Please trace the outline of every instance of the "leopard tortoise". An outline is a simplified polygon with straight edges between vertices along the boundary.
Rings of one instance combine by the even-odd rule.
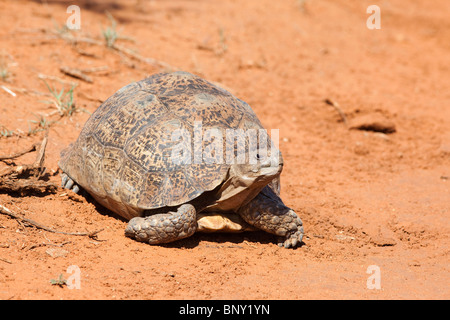
[[[76,141],[61,153],[59,165],[62,171],[62,186],[77,192],[83,188],[100,204],[128,220],[125,235],[134,239],[152,244],[165,243],[188,237],[197,231],[212,232],[216,231],[233,232],[255,229],[278,235],[278,244],[287,248],[295,247],[301,243],[304,231],[301,220],[293,210],[284,205],[280,197],[279,177],[283,166],[283,161],[278,149],[271,149],[263,155],[258,153],[264,144],[269,145],[271,138],[263,135],[264,129],[250,106],[219,86],[186,72],[156,74],[141,81],[132,83],[120,89],[103,103],[89,118]],[[251,139],[249,132],[261,132],[257,141]]]

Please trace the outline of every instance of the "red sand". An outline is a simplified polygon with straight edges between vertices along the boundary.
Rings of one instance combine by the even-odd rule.
[[[117,44],[135,51],[142,57],[152,58],[219,83],[250,104],[267,129],[280,128],[280,147],[286,164],[282,176],[282,198],[302,217],[306,233],[302,247],[292,251],[277,247],[271,234],[257,233],[209,235],[201,234],[164,246],[150,246],[124,237],[126,223],[81,197],[64,195],[64,189],[55,195],[22,197],[0,193],[0,204],[52,228],[72,232],[86,232],[104,228],[97,240],[51,233],[22,225],[5,215],[0,215],[0,299],[449,299],[450,134],[449,51],[450,47],[449,2],[444,0],[434,2],[397,0],[381,2],[381,30],[369,30],[366,26],[368,1],[123,1],[77,1],[81,8],[81,30],[70,34],[102,41],[101,29],[109,24],[105,9],[116,19],[120,34],[133,39],[118,39]],[[18,152],[41,140],[43,132],[28,136],[29,127],[35,128],[38,115],[52,113],[56,107],[41,102],[50,98],[39,94],[49,91],[38,74],[78,82],[74,92],[77,109],[92,112],[120,87],[164,69],[113,51],[105,46],[83,43],[73,46],[55,34],[69,16],[65,10],[73,1],[4,1],[0,3],[0,54],[10,74],[1,84],[16,93],[15,97],[0,88],[0,131],[7,129],[14,132],[10,137],[0,136],[0,155]],[[83,111],[51,123],[45,164],[53,182],[59,183],[57,164],[60,151],[76,138],[89,115]],[[348,129],[335,108],[324,102],[326,98],[338,104],[350,123],[382,118],[395,125],[396,133],[387,134]],[[71,277],[66,268],[72,265],[79,266],[81,288],[77,290],[50,284],[51,279]],[[71,78],[60,71],[63,66],[81,69],[107,67],[88,74],[94,83]],[[379,266],[381,289],[369,289],[367,269],[372,265]],[[32,163],[36,155],[31,152],[15,160],[16,164]],[[48,83],[60,89],[63,84],[47,78]],[[34,246],[42,243],[65,244],[61,246]],[[0,170],[8,166],[0,161]]]

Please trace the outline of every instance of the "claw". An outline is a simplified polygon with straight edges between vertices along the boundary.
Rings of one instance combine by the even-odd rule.
[[[65,186],[69,178],[67,174],[63,173],[62,175],[61,173],[61,182],[62,180],[61,185],[62,187],[66,187]]]
[[[72,189],[73,185],[74,185],[74,181],[72,179],[68,179],[68,180],[64,187],[67,189]]]
[[[80,190],[79,186],[75,184],[72,189],[72,190],[74,193],[78,193]]]
[[[295,238],[291,240],[291,245],[292,247],[296,247],[298,243],[298,239],[296,238]]]
[[[294,248],[299,245],[301,244],[304,233],[302,227],[300,227],[300,229],[293,233],[285,237],[279,238],[278,241],[278,245],[279,247],[290,248]]]

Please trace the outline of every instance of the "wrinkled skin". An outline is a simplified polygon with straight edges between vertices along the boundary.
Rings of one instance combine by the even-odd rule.
[[[286,206],[284,204],[280,197],[270,188],[267,185],[255,198],[246,205],[240,208],[238,213],[246,222],[255,227],[278,236],[278,245],[286,248],[295,247],[301,243],[304,234],[302,222],[295,212]]]

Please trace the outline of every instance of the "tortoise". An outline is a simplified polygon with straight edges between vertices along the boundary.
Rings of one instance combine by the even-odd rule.
[[[250,106],[221,87],[190,73],[178,71],[171,73],[159,73],[123,87],[101,104],[86,122],[77,140],[61,153],[61,158],[58,164],[62,171],[62,186],[75,192],[84,189],[100,204],[128,220],[125,235],[136,240],[153,244],[167,243],[188,237],[197,231],[212,232],[216,231],[235,232],[250,230],[262,230],[278,236],[278,245],[288,248],[297,246],[301,243],[304,231],[301,220],[294,211],[286,206],[280,198],[280,176],[283,166],[282,155],[275,146],[264,154],[259,154],[264,145],[273,144],[271,138],[262,134],[265,130]],[[251,140],[251,133],[259,132],[259,140]]]

